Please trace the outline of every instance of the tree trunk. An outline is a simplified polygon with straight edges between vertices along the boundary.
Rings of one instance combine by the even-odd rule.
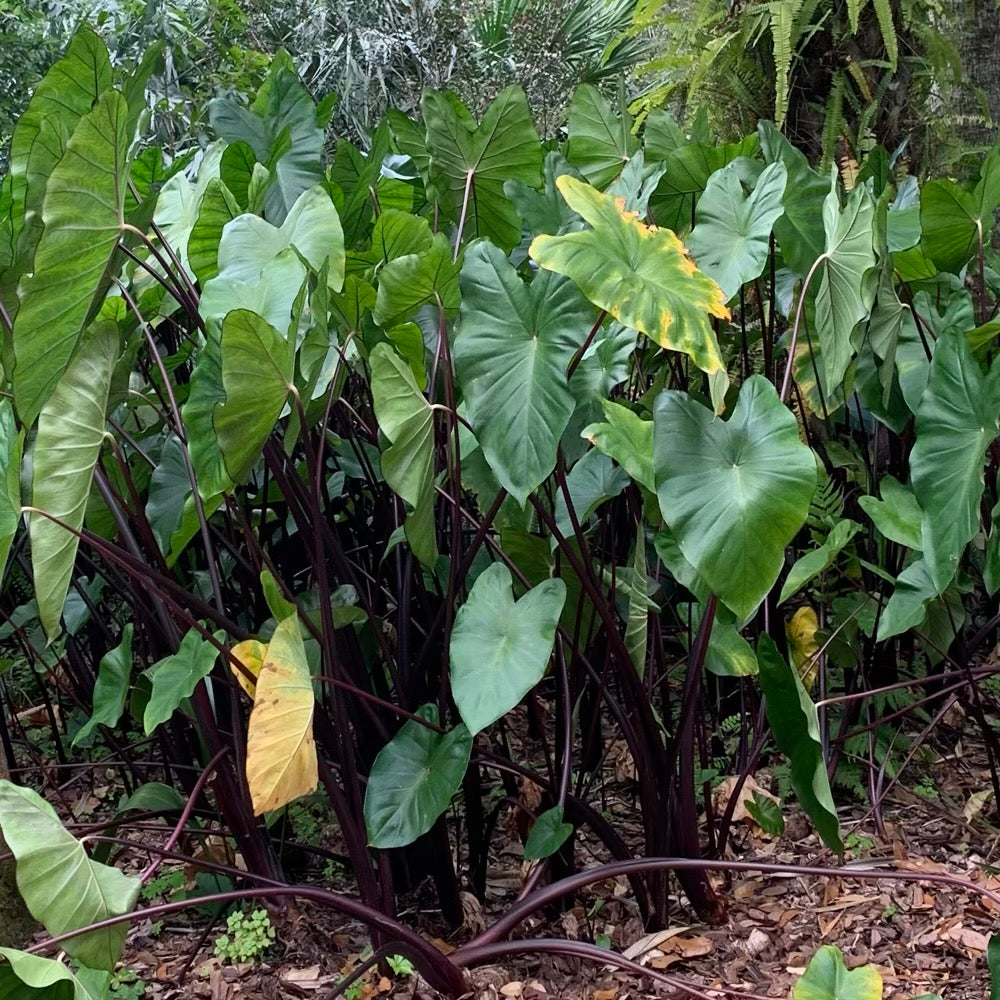
[[[972,141],[990,145],[995,139],[995,123],[1000,121],[1000,47],[997,42],[1000,37],[1000,9],[993,0],[952,0],[949,12],[957,28],[954,38],[961,62],[963,78],[980,91],[985,101],[985,108],[968,101],[963,106],[949,108],[951,112],[962,115],[988,114],[990,122],[962,131]]]

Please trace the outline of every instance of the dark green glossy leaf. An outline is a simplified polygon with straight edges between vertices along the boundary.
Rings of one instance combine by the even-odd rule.
[[[468,409],[468,418],[497,479],[521,505],[554,469],[559,441],[574,410],[575,401],[567,383],[566,370],[593,325],[594,312],[571,282],[548,272],[538,273],[530,285],[524,283],[499,249],[483,241],[468,250],[462,272],[462,319],[453,347],[456,374]]]
[[[485,112],[481,123],[477,128],[466,109],[453,95],[438,91],[425,91],[421,104],[425,124],[430,178],[439,197],[442,214],[457,226],[464,215],[463,239],[486,237],[507,252],[521,240],[521,225],[513,206],[504,194],[504,183],[513,179],[537,188],[541,180],[542,150],[524,94],[519,86],[511,86],[502,91]]]
[[[80,744],[96,731],[99,725],[114,727],[120,719],[124,711],[130,684],[132,661],[132,646],[133,626],[130,622],[123,627],[121,643],[101,658],[92,698],[93,710],[91,716],[73,739],[73,745]]]
[[[620,174],[638,148],[638,141],[631,131],[631,118],[614,112],[599,90],[591,84],[582,84],[575,89],[569,108],[569,139],[566,151],[567,159],[580,170],[587,181],[602,190]]]
[[[761,688],[767,700],[766,706],[768,721],[777,745],[789,762],[791,783],[801,805],[812,821],[825,844],[839,854],[843,853],[839,822],[833,800],[821,745],[817,710],[797,673],[783,658],[771,638],[766,634],[761,636],[758,645],[759,676]]]
[[[467,769],[472,747],[472,736],[463,723],[444,734],[412,720],[406,722],[393,739],[378,754],[370,772],[365,797],[364,812],[370,846],[383,849],[406,846],[428,831],[448,806]],[[438,722],[437,709],[432,705],[424,705],[417,714],[435,726]]]
[[[524,849],[523,855],[526,860],[538,860],[550,857],[558,851],[573,833],[573,825],[563,821],[564,811],[562,806],[555,806],[543,812],[537,817],[530,830]]]

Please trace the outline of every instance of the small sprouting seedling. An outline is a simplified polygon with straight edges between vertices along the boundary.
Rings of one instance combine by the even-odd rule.
[[[847,850],[852,852],[861,853],[866,853],[872,850],[874,846],[874,842],[872,839],[856,833],[851,833],[845,839],[844,843]]]
[[[342,994],[346,1000],[361,1000],[364,992],[364,982],[362,978],[352,983],[344,989]]]
[[[153,879],[142,887],[141,896],[144,901],[149,901],[159,898],[171,899],[186,886],[187,878],[183,869],[178,868],[167,871]]]
[[[899,908],[893,904],[889,904],[884,907],[882,915],[883,919],[889,921],[896,917],[899,912]]]
[[[387,957],[386,961],[395,976],[402,977],[408,977],[413,975],[415,971],[413,964],[403,956],[397,955],[392,955]]]
[[[133,970],[123,967],[115,972],[110,983],[109,994],[111,1000],[139,1000],[145,995],[146,985]]]
[[[939,793],[932,778],[925,776],[913,787],[913,792],[921,797],[929,800],[936,801],[940,799]]]
[[[228,933],[220,935],[215,941],[215,955],[223,960],[238,963],[255,961],[265,954],[275,941],[276,935],[267,912],[262,909],[257,909],[248,915],[241,911],[233,912],[227,919],[227,927]]]

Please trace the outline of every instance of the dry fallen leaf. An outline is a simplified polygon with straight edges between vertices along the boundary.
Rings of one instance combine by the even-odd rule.
[[[780,799],[772,793],[761,787],[752,775],[748,775],[739,792],[739,796],[732,813],[732,822],[748,822],[756,831],[760,830],[745,806],[747,802],[753,802],[755,793],[770,800],[780,807]],[[727,808],[740,777],[732,774],[723,779],[713,791],[713,808],[717,816],[721,816]]]

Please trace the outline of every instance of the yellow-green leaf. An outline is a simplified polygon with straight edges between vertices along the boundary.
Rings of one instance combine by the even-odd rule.
[[[712,279],[698,270],[683,244],[672,231],[642,224],[636,213],[624,211],[621,201],[602,193],[566,174],[555,181],[567,204],[594,228],[561,236],[540,235],[530,245],[529,254],[542,267],[568,276],[579,286],[588,299],[626,325],[641,331],[662,347],[688,354],[701,370],[710,374],[726,370],[709,316],[729,319],[724,293]]]
[[[254,639],[249,639],[235,644],[231,649],[232,656],[242,664],[244,670],[239,669],[230,661],[230,667],[239,684],[251,699],[255,699],[256,683],[247,676],[248,672],[256,679],[259,675],[267,653],[267,644]]]
[[[250,719],[247,746],[246,772],[254,813],[258,815],[277,809],[314,790],[318,782],[318,763],[312,728],[315,702],[312,684],[297,615],[291,615],[279,623],[269,644],[258,676],[254,706]]]

